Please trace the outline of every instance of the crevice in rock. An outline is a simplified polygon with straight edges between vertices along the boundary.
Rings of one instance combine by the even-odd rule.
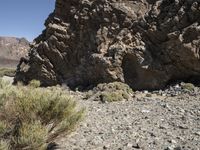
[[[135,86],[136,81],[135,83],[136,79],[137,81],[138,75],[137,71],[138,65],[136,59],[136,57],[132,54],[126,54],[123,59],[122,63],[122,67],[124,76],[124,81],[132,88],[136,87]]]

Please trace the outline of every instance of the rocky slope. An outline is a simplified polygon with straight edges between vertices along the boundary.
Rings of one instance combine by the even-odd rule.
[[[29,47],[29,43],[25,38],[7,37],[0,37],[0,66],[5,66],[14,65],[16,66],[21,57],[25,57],[23,56],[27,55]]]
[[[200,38],[200,0],[103,0],[56,0],[56,7],[54,11],[45,22],[46,28],[40,36],[36,38],[33,47],[31,48],[29,58],[21,60],[16,74],[15,81],[22,81],[26,83],[33,79],[39,79],[44,86],[65,83],[73,88],[79,85],[86,86],[93,84],[94,85],[103,82],[120,81],[125,82],[135,89],[155,89],[162,88],[171,81],[178,80],[186,80],[194,77],[198,79],[200,74],[200,62],[199,58]]]

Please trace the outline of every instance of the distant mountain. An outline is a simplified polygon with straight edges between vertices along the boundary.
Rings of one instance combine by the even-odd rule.
[[[29,41],[24,38],[10,37],[1,37],[0,35],[0,66],[11,66],[16,65],[20,58],[26,55],[27,55],[29,47]]]

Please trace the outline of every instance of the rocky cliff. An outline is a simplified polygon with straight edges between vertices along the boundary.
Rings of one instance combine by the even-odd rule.
[[[25,38],[7,37],[2,37],[1,35],[0,40],[0,66],[10,66],[14,65],[16,66],[21,57],[25,57],[23,56],[27,55],[29,47],[29,43]]]
[[[30,50],[29,58],[21,60],[18,66],[15,81],[22,81],[26,83],[33,79],[39,79],[43,86],[65,83],[71,87],[93,85],[103,82],[121,81],[127,83],[134,89],[155,89],[162,88],[171,81],[176,80],[183,80],[200,76],[200,60],[199,56],[200,44],[200,0],[56,0],[56,6],[54,11],[48,18],[45,23],[46,28],[40,36],[36,38],[34,44]]]

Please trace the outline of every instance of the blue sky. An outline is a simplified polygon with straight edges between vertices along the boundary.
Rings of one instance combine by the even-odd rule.
[[[31,41],[41,33],[44,28],[44,22],[45,20],[51,12],[53,12],[55,4],[55,0],[0,0],[0,36],[7,36],[24,37]]]

